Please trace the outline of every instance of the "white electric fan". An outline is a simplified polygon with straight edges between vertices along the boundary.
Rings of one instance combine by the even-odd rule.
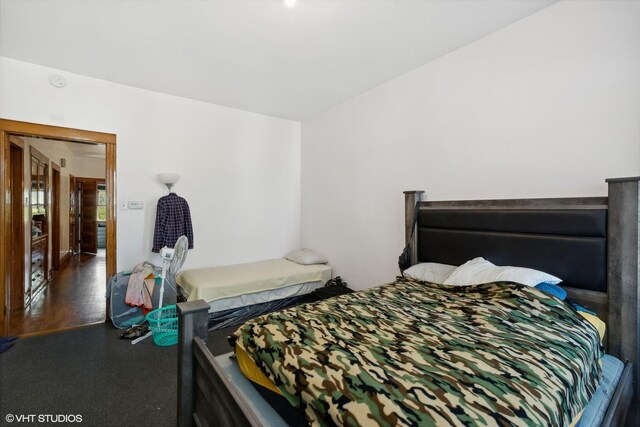
[[[160,255],[163,261],[163,265],[161,275],[161,283],[159,292],[158,309],[162,308],[165,282],[168,272],[174,279],[174,284],[176,275],[181,269],[186,259],[188,250],[188,238],[184,235],[179,237],[173,249],[164,246],[160,251]],[[153,332],[150,332],[145,335],[134,340],[130,343],[135,344],[151,336]]]
[[[165,281],[167,272],[174,278],[174,283],[177,274],[181,269],[186,259],[188,248],[188,237],[184,236],[179,237],[173,249],[171,249],[165,246],[161,249],[160,254],[163,261],[163,267],[161,275],[161,283],[158,308],[162,308]]]

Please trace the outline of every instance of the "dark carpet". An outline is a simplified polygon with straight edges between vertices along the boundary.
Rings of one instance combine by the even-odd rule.
[[[177,346],[165,347],[154,346],[152,337],[136,345],[118,338],[122,332],[109,324],[101,324],[84,328],[53,334],[18,340],[12,348],[0,355],[0,425],[16,425],[8,423],[6,418],[8,414],[17,415],[82,415],[82,426],[176,426],[177,378]],[[208,346],[214,355],[230,351],[226,338],[236,327],[232,327],[211,333],[208,340]],[[48,425],[37,423],[18,423],[24,425]]]

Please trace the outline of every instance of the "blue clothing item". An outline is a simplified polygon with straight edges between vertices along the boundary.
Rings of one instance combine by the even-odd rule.
[[[2,353],[8,350],[15,342],[16,341],[8,341],[0,343],[0,353]]]
[[[174,248],[175,244],[180,236],[185,235],[188,240],[188,249],[193,249],[193,231],[189,206],[186,200],[174,193],[169,194],[158,199],[152,251],[158,253],[162,247],[166,246],[170,248]]]
[[[572,303],[573,307],[578,311],[580,311],[596,316],[597,314],[597,313],[586,308],[578,304],[574,303]]]
[[[556,297],[561,300],[565,300],[567,296],[567,292],[562,288],[558,285],[547,282],[542,282],[535,286],[538,289],[544,292],[552,295]]]

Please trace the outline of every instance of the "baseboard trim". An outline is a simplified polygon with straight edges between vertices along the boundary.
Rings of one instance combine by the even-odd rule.
[[[17,335],[19,339],[20,338],[28,338],[45,335],[74,330],[85,328],[87,327],[106,323],[106,321],[94,321],[86,324],[78,325],[67,326],[53,329],[40,331],[21,334]]]

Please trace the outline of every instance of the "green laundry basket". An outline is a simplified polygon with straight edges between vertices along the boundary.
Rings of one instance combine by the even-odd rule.
[[[152,311],[147,314],[146,318],[149,324],[155,344],[159,346],[169,346],[177,344],[178,340],[178,319],[176,305],[170,305]]]

